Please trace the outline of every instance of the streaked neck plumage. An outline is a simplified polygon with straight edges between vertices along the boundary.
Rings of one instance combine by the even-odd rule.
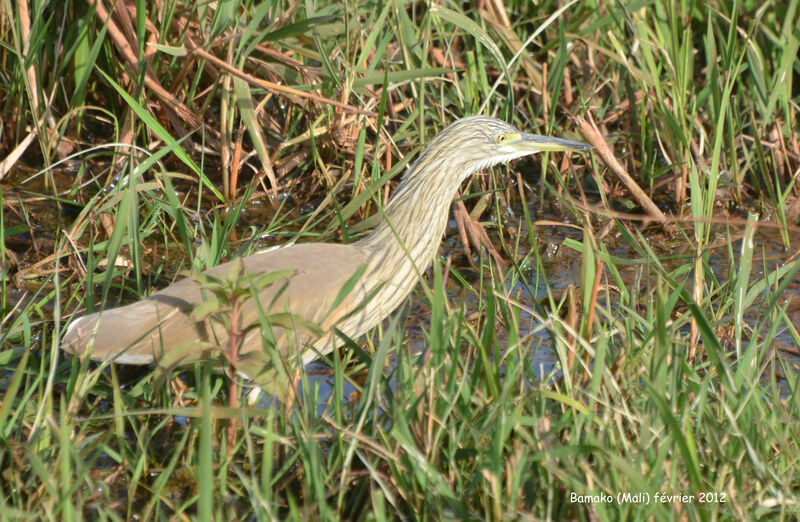
[[[401,303],[430,265],[439,246],[447,224],[451,202],[461,182],[482,165],[470,160],[455,158],[446,152],[450,145],[446,130],[432,141],[406,173],[382,213],[382,220],[372,233],[354,245],[366,251],[368,260],[367,280],[383,280],[383,287],[373,302],[388,313]],[[377,277],[369,278],[374,274],[383,274],[382,278]],[[385,270],[386,266],[395,267],[390,271]]]
[[[353,245],[365,251],[369,268],[363,279],[373,286],[383,285],[372,302],[381,309],[378,314],[382,319],[401,303],[430,265],[437,250],[446,227],[451,202],[459,185],[474,172],[531,153],[510,149],[502,149],[496,140],[499,134],[518,132],[504,122],[487,116],[472,116],[458,120],[434,137],[406,173],[383,212],[381,223],[367,236]]]
[[[381,221],[371,234],[356,243],[358,247],[368,250],[375,260],[369,265],[376,265],[391,262],[408,262],[414,265],[418,273],[424,272],[430,264],[437,249],[446,226],[449,214],[450,204],[461,181],[470,174],[463,171],[458,174],[442,174],[439,170],[447,168],[441,159],[434,159],[430,162],[426,162],[427,157],[421,157],[408,171],[383,211]]]

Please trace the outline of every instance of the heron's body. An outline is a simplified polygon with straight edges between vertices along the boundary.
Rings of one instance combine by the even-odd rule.
[[[407,172],[385,209],[385,218],[370,235],[351,245],[327,244],[303,244],[256,253],[243,259],[245,271],[254,278],[261,274],[286,269],[296,270],[276,300],[281,285],[271,285],[259,294],[259,302],[271,312],[288,312],[321,326],[324,335],[303,334],[290,343],[285,331],[274,331],[278,346],[287,355],[292,346],[302,346],[305,363],[320,353],[329,353],[334,347],[333,326],[354,339],[378,324],[404,300],[432,261],[446,226],[450,203],[461,182],[477,170],[543,150],[566,150],[591,148],[581,143],[520,133],[507,124],[494,118],[477,116],[459,120],[437,135]],[[61,345],[68,352],[84,355],[89,347],[92,359],[111,360],[131,364],[149,364],[172,348],[192,342],[209,342],[226,347],[228,333],[207,321],[195,321],[190,315],[192,308],[203,300],[200,285],[192,279],[184,279],[137,303],[83,317],[72,323]],[[331,308],[344,285],[364,263],[367,268],[354,287],[335,309]],[[240,349],[242,355],[262,348],[262,337],[256,328],[247,334]],[[242,311],[241,324],[251,324],[259,319],[258,309],[254,300],[248,300]],[[231,264],[227,263],[206,271],[209,275],[219,278],[230,272]]]

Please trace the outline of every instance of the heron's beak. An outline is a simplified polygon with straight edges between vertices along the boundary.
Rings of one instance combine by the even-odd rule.
[[[595,148],[591,145],[586,143],[571,140],[525,133],[520,133],[517,140],[512,141],[511,145],[518,150],[522,152],[564,151],[573,150],[586,150]]]

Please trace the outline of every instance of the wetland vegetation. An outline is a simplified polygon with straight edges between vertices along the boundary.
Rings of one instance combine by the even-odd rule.
[[[484,0],[477,2],[234,0],[224,2],[4,0],[0,10],[0,514],[13,519],[492,519],[797,519],[800,514],[800,380],[798,373],[800,306],[800,141],[800,1],[571,1]],[[597,147],[592,154],[543,154],[477,175],[462,186],[440,254],[407,303],[365,338],[348,340],[325,361],[287,372],[289,399],[229,406],[229,376],[211,361],[168,371],[80,361],[57,349],[72,317],[141,299],[182,276],[258,250],[292,241],[352,242],[366,234],[405,168],[431,136],[462,115],[493,114],[528,132],[588,141]],[[235,437],[225,435],[229,419],[237,419]]]

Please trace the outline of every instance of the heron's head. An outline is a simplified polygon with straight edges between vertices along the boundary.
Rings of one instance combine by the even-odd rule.
[[[543,151],[563,151],[592,149],[591,145],[576,141],[524,133],[505,122],[490,116],[471,116],[457,120],[432,139],[418,161],[422,165],[428,163],[437,169],[462,179],[479,170]]]

